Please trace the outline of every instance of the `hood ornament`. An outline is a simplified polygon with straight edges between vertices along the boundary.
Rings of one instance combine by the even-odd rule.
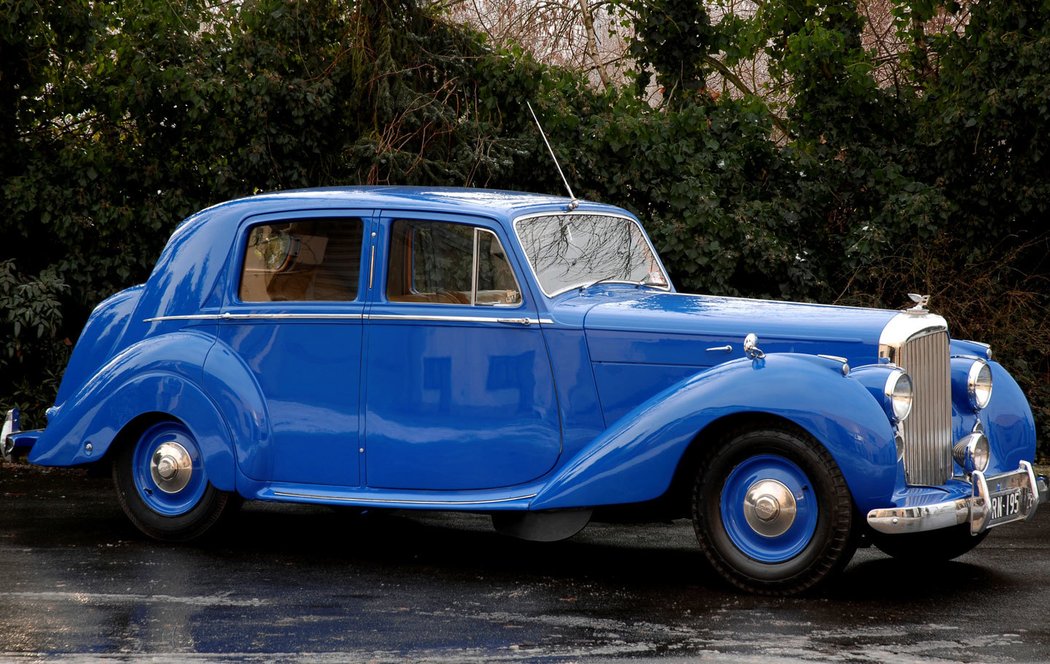
[[[915,306],[905,309],[907,313],[919,315],[929,313],[927,306],[931,295],[924,295],[913,293],[908,293],[908,297],[915,303]]]

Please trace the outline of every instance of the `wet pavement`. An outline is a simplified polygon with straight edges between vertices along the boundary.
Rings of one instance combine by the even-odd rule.
[[[139,536],[120,511],[108,478],[95,478],[78,471],[52,471],[0,463],[0,661],[45,656],[58,660],[201,661],[528,662],[618,661],[853,662],[1047,662],[1050,658],[1047,592],[1050,587],[1050,509],[1044,507],[1032,521],[994,531],[980,548],[955,561],[930,568],[901,564],[872,549],[861,550],[839,580],[820,596],[788,599],[757,598],[725,591],[706,573],[688,521],[651,525],[592,524],[570,541],[552,544],[525,543],[494,534],[486,516],[400,512],[364,514],[318,507],[248,504],[212,542],[189,545],[162,545]]]

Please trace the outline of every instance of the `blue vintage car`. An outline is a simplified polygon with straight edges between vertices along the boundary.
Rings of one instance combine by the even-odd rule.
[[[216,205],[190,217],[176,229],[147,282],[116,294],[95,308],[74,351],[44,431],[20,431],[12,411],[2,439],[6,448],[30,448],[29,461],[46,466],[111,466],[120,504],[136,527],[159,540],[188,540],[205,534],[242,499],[383,508],[473,511],[490,514],[497,530],[532,540],[556,540],[574,535],[596,514],[623,508],[654,518],[691,517],[701,549],[719,575],[740,588],[759,593],[793,593],[812,587],[845,566],[857,546],[872,543],[896,557],[949,559],[974,548],[993,527],[1029,518],[1046,496],[1046,479],[1034,475],[1035,428],[1026,398],[984,344],[950,339],[944,319],[927,311],[923,297],[911,308],[893,311],[678,294],[638,220],[620,208],[550,196],[486,190],[369,187],[307,190],[261,195]]]

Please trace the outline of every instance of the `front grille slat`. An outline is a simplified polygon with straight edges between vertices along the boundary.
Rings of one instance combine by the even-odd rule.
[[[911,376],[914,387],[913,412],[903,424],[905,443],[904,462],[909,485],[941,485],[951,478],[953,469],[952,446],[950,375],[948,334],[942,330],[913,337],[904,343],[898,351],[898,364]]]

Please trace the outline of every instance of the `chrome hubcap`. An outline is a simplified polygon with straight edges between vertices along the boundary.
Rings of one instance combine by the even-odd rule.
[[[766,479],[757,481],[750,486],[745,497],[743,508],[745,518],[749,526],[758,534],[767,537],[776,537],[786,532],[795,521],[797,510],[796,501],[788,487],[777,480]]]
[[[192,476],[192,460],[186,449],[177,442],[166,442],[157,447],[151,459],[150,470],[151,476],[154,482],[161,491],[171,494],[177,493],[187,486]]]

